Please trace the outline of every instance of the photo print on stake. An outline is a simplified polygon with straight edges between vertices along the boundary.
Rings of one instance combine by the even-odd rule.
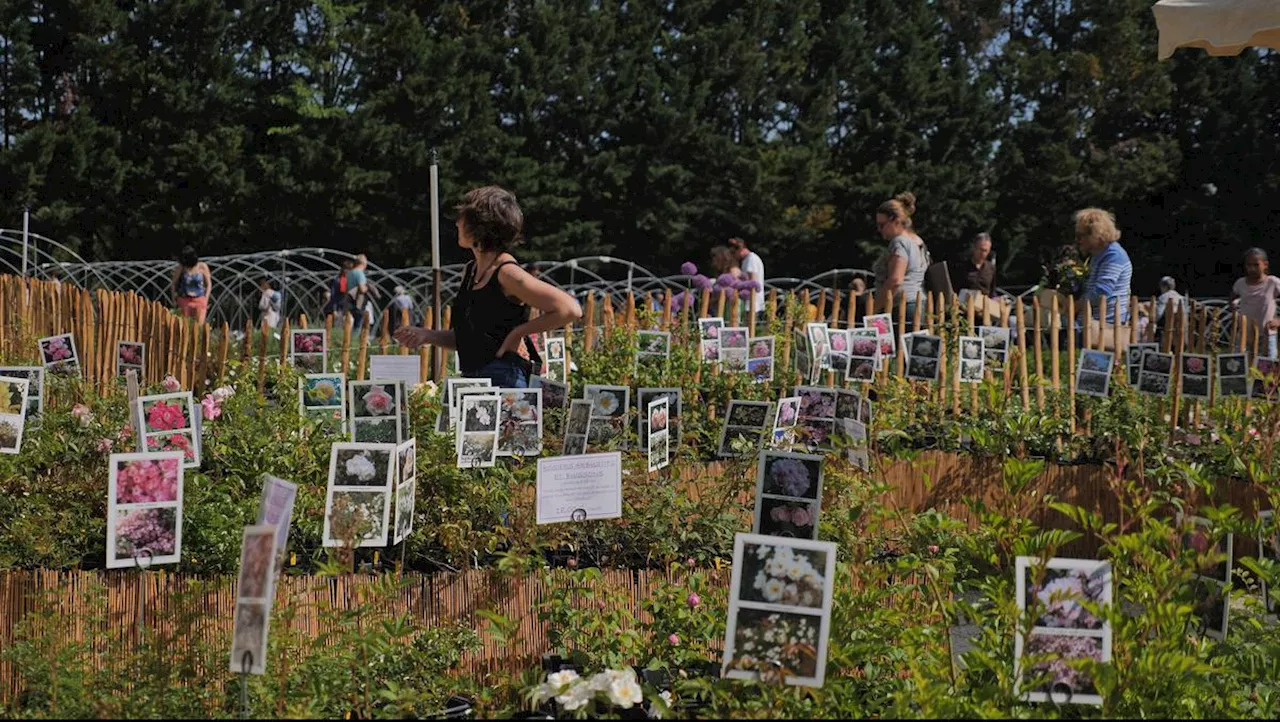
[[[1258,513],[1257,519],[1259,523],[1259,535],[1257,540],[1259,560],[1280,561],[1280,526],[1273,510],[1265,510]],[[1269,588],[1263,579],[1261,585],[1261,594],[1267,614],[1276,614],[1280,606],[1280,601],[1272,597],[1277,590]]]
[[[306,373],[322,373],[326,371],[327,348],[327,335],[325,329],[293,329],[290,333],[289,360],[292,365]]]
[[[1248,373],[1249,369],[1246,354],[1219,354],[1216,360],[1216,368],[1218,379],[1218,397],[1247,397],[1249,393]]]
[[[459,411],[459,424],[456,441],[457,463],[459,469],[493,467],[496,462],[498,443],[500,397],[496,394],[481,394],[469,393],[461,396]]]
[[[647,441],[648,465],[648,472],[654,472],[666,467],[669,463],[669,424],[670,420],[669,409],[669,399],[665,395],[654,399],[647,404],[646,413],[649,431]]]
[[[188,392],[143,396],[137,399],[137,411],[143,427],[141,438],[145,450],[149,452],[180,451],[184,456],[184,468],[199,468],[201,461],[201,440],[198,427],[199,421],[192,393]]]
[[[865,328],[874,328],[877,332],[877,338],[879,342],[877,369],[884,360],[896,357],[896,336],[894,332],[892,314],[884,313],[864,317],[863,324]]]
[[[775,340],[773,336],[750,337],[746,370],[754,379],[758,383],[764,383],[773,380]]]
[[[698,319],[700,338],[700,357],[703,363],[711,363],[718,362],[720,358],[720,342],[721,330],[725,327],[724,319],[720,317],[711,317]]]
[[[268,474],[262,474],[263,486],[256,523],[260,525],[267,524],[276,528],[276,571],[277,575],[283,571],[285,563],[285,557],[293,510],[298,488],[296,484]]]
[[[1137,343],[1128,345],[1124,351],[1126,362],[1128,382],[1130,387],[1137,388],[1142,367],[1142,356],[1148,351],[1159,352],[1159,344],[1153,343]]]
[[[546,369],[544,374],[545,378],[563,384],[568,382],[568,361],[566,340],[563,336],[553,337],[549,336],[544,340],[545,350],[544,356]]]
[[[583,399],[571,400],[569,412],[566,416],[562,456],[586,454],[588,432],[593,402]]]
[[[754,456],[760,447],[769,422],[772,404],[768,402],[736,400],[730,400],[716,455],[723,458],[729,457]],[[746,445],[747,451],[738,451],[733,448],[735,443]]]
[[[491,387],[491,380],[486,378],[473,378],[447,377],[445,383],[446,401],[448,405],[449,419],[449,428],[453,428],[456,424],[458,415],[457,390],[464,388],[484,388]]]
[[[336,443],[331,446],[331,451],[323,531],[323,547],[386,547],[388,540],[392,486],[397,449],[395,444]]]
[[[812,342],[807,334],[796,328],[793,334],[793,347],[796,351],[795,359],[796,368],[805,383],[821,383],[821,362],[815,355]]]
[[[542,405],[544,409],[564,409],[568,407],[569,398],[569,387],[564,383],[547,377],[535,376],[531,380],[531,388],[542,388]]]
[[[1181,358],[1181,395],[1188,398],[1208,399],[1210,395],[1210,380],[1211,376],[1210,361],[1210,356],[1198,354],[1183,354]]]
[[[537,388],[510,388],[497,390],[500,400],[499,417],[498,455],[506,457],[519,456],[536,456],[542,452],[543,415],[542,410],[542,390]]]
[[[1109,385],[1111,372],[1114,360],[1114,353],[1109,351],[1083,350],[1078,363],[1075,392],[1080,395],[1107,396],[1109,392]]]
[[[1104,561],[1058,558],[1047,560],[1023,556],[1016,559],[1016,596],[1020,612],[1033,618],[1030,635],[1024,639],[1024,623],[1019,623],[1015,636],[1015,693],[1027,701],[1101,705],[1102,701],[1091,674],[1070,664],[1074,660],[1090,659],[1099,663],[1110,662],[1113,630],[1101,611],[1112,603],[1113,587],[1111,564]]]
[[[1280,361],[1271,358],[1259,357],[1255,359],[1254,369],[1258,378],[1253,378],[1249,398],[1275,402],[1280,394]]]
[[[847,444],[846,457],[851,464],[862,471],[870,471],[869,443],[866,424],[855,419],[847,418],[840,418],[838,422]]]
[[[682,404],[682,396],[680,388],[640,388],[637,392],[637,411],[647,409],[649,403],[657,398],[668,398],[668,417],[669,433],[668,444],[673,454],[680,444]],[[648,415],[643,413],[637,413],[638,439],[642,448],[647,448],[648,420]]]
[[[806,539],[816,539],[822,494],[823,456],[765,450],[760,452],[757,468],[757,484],[752,533],[770,536]]]
[[[735,537],[734,558],[723,660],[724,676],[732,679],[761,680],[801,686],[822,687],[824,680],[837,546],[833,543],[738,533]]]
[[[1173,369],[1174,354],[1156,352],[1148,350],[1142,356],[1142,364],[1139,376],[1138,392],[1158,396],[1167,396],[1169,391],[1169,383]]]
[[[587,434],[588,447],[597,450],[605,449],[617,439],[621,449],[626,447],[624,434],[626,427],[626,418],[630,400],[630,388],[626,386],[587,385],[584,389],[584,398],[591,403]]]
[[[799,441],[810,449],[831,450],[831,440],[834,435],[837,401],[836,390],[830,387],[814,387],[798,386],[793,389],[794,395],[799,396],[801,400],[797,430]]]
[[[836,397],[835,418],[840,419],[860,419],[860,409],[862,398],[861,394],[856,391],[836,388]]]
[[[1181,547],[1184,552],[1194,555],[1197,568],[1192,600],[1195,607],[1195,617],[1201,634],[1220,641],[1225,640],[1228,625],[1229,595],[1226,588],[1231,579],[1234,534],[1229,532],[1214,541],[1215,536],[1212,522],[1206,518],[1179,513],[1176,518],[1176,524],[1181,534]]]
[[[773,427],[771,438],[771,445],[775,448],[788,448],[795,443],[795,429],[799,420],[800,396],[783,397],[775,404]]]
[[[748,328],[742,327],[725,327],[720,330],[720,353],[719,360],[723,365],[725,371],[732,372],[746,372],[749,346]]]
[[[0,453],[9,454],[16,454],[20,453],[26,426],[27,413],[29,408],[28,393],[30,382],[25,378],[6,376],[0,376]]]
[[[849,372],[850,354],[849,333],[844,330],[828,326],[827,333],[830,350],[828,355],[830,368],[836,373],[836,380],[839,385],[844,385]]]
[[[107,530],[107,568],[149,567],[164,564],[176,564],[180,559],[182,528],[183,458],[181,452],[111,454],[109,458],[109,476]]]
[[[350,416],[348,421],[352,441],[356,443],[395,444],[402,442],[403,422],[401,418],[404,413],[401,392],[397,382],[386,380],[348,381],[348,393]]]
[[[336,426],[340,433],[346,433],[347,412],[344,398],[346,387],[345,374],[306,374],[299,382],[299,402],[300,412],[304,417],[316,420],[326,424]]]
[[[412,438],[397,446],[396,453],[394,534],[392,543],[399,544],[412,532],[416,497],[416,440]]]
[[[983,339],[984,347],[984,365],[994,372],[1002,371],[1007,360],[1010,340],[1010,329],[1002,327],[990,326],[979,326],[978,335]]]
[[[985,352],[984,341],[982,337],[972,337],[967,336],[959,338],[959,379],[961,383],[981,383],[984,376],[984,366]]]
[[[28,425],[38,419],[43,410],[44,366],[9,366],[0,368],[0,376],[28,380],[27,397],[27,404],[25,420]]]
[[[908,340],[904,338],[904,343],[909,344],[909,352],[907,368],[907,377],[914,380],[937,381],[940,373],[941,358],[943,349],[941,338],[935,335],[920,334],[914,336]]]
[[[230,658],[230,670],[235,673],[265,674],[270,614],[273,594],[276,527],[272,525],[244,526],[242,538],[242,550],[237,587],[237,596],[233,627],[233,641]]]
[[[128,370],[135,370],[140,381],[145,380],[145,344],[140,342],[118,341],[116,349],[116,376],[123,378]]]
[[[670,332],[643,330],[637,332],[638,350],[636,360],[636,370],[650,368],[659,374],[666,369],[670,354]]]
[[[848,330],[849,344],[849,365],[846,377],[856,382],[869,383],[874,379],[874,375],[880,364],[879,357],[879,340],[877,331],[873,328],[857,328]]]
[[[813,359],[821,370],[831,369],[830,358],[831,348],[828,333],[828,328],[825,323],[811,322],[806,324],[806,333],[813,355]]]
[[[74,335],[70,333],[38,339],[38,345],[43,366],[49,373],[73,376],[79,376],[79,360]]]

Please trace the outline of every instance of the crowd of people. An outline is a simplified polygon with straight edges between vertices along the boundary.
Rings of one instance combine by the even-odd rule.
[[[406,289],[398,286],[385,309],[397,341],[410,346],[429,344],[458,350],[463,374],[498,375],[515,388],[526,382],[536,352],[526,340],[530,334],[559,327],[582,316],[580,305],[574,298],[541,279],[535,267],[520,264],[510,252],[523,240],[523,214],[513,193],[496,186],[473,189],[458,208],[459,245],[473,254],[454,304],[452,329],[431,331],[418,327],[420,318]],[[997,293],[997,265],[990,233],[979,233],[953,260],[935,263],[925,240],[915,230],[916,196],[906,191],[880,204],[873,213],[877,231],[887,244],[873,266],[875,287],[869,289],[860,277],[850,285],[855,294],[872,293],[876,312],[886,312],[905,294],[907,318],[914,318],[917,294],[944,293],[975,302],[975,310],[996,318],[1009,318],[1011,308]],[[1186,302],[1173,277],[1162,277],[1153,319],[1140,308],[1135,319],[1129,306],[1133,266],[1112,213],[1095,207],[1077,211],[1072,218],[1077,249],[1089,259],[1087,276],[1076,298],[1075,332],[1088,331],[1111,347],[1116,326],[1155,324],[1162,333],[1168,312],[1178,313]],[[1244,254],[1244,274],[1231,289],[1231,306],[1264,332],[1264,352],[1277,357],[1277,301],[1280,297],[1280,278],[1270,274],[1267,252],[1253,247]],[[351,316],[355,333],[375,322],[380,292],[368,279],[368,258],[362,253],[346,261],[330,283],[320,315]],[[213,285],[209,268],[191,248],[184,249],[172,279],[173,302],[180,313],[204,322]],[[765,262],[740,237],[711,248],[711,263],[720,277],[753,282],[749,308],[764,311]],[[257,306],[261,321],[274,329],[281,320],[281,292],[263,277]],[[542,315],[530,320],[530,308],[538,308]],[[411,316],[408,327],[401,323],[404,310]]]

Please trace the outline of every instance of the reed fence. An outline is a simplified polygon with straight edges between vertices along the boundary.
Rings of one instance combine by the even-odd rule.
[[[128,648],[138,643],[140,625],[156,630],[173,619],[180,606],[194,604],[199,622],[179,643],[229,646],[235,601],[234,579],[226,577],[209,578],[162,571],[9,570],[0,571],[0,650],[13,643],[16,627],[25,620],[33,631],[68,643],[121,638]],[[537,617],[538,605],[552,596],[576,592],[559,583],[546,584],[540,575],[505,576],[493,570],[469,570],[461,572],[403,576],[406,583],[383,613],[407,613],[429,624],[458,623],[481,632],[482,649],[465,656],[459,673],[518,672],[536,664],[536,658],[549,650],[547,630]],[[934,508],[978,526],[967,504],[975,498],[1033,520],[1047,528],[1072,528],[1072,522],[1041,503],[1045,494],[1079,505],[1113,521],[1121,521],[1119,505],[1111,485],[1111,471],[1101,466],[1048,464],[1028,492],[1013,500],[1000,491],[1000,460],[929,450],[913,460],[888,463],[881,474],[889,489],[883,501],[908,513]],[[372,599],[375,576],[359,575],[325,578],[285,574],[277,589],[275,619],[292,617],[291,628],[313,638],[343,622],[321,613],[325,608],[346,611]],[[603,582],[626,591],[623,610],[629,618],[644,619],[642,602],[670,579],[666,570],[604,569]],[[1193,497],[1191,505],[1232,503],[1251,519],[1266,501],[1265,493],[1243,482],[1224,480],[1213,497]],[[516,623],[516,633],[502,644],[486,633],[480,610],[493,611]],[[1098,552],[1098,540],[1086,536],[1061,550],[1060,555],[1094,559]],[[11,665],[0,662],[0,694],[13,695],[23,685]],[[1238,537],[1235,541],[1236,557],[1255,554],[1254,541]],[[583,594],[580,604],[585,614],[599,607],[600,601]],[[714,582],[728,585],[728,566],[712,571]],[[188,594],[196,581],[205,584],[193,598]],[[94,605],[105,605],[105,615],[92,614]],[[843,583],[856,583],[851,575]]]

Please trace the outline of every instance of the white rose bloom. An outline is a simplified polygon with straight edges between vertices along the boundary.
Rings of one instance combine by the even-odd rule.
[[[753,583],[753,588],[759,590],[763,588],[767,580],[766,575],[764,571],[758,571]]]
[[[567,711],[574,711],[583,707],[592,699],[594,692],[588,684],[583,684],[579,683],[572,686],[566,693],[561,695],[556,698],[558,703]]]
[[[373,462],[366,456],[362,454],[352,457],[347,460],[345,467],[347,475],[354,477],[360,481],[367,481],[373,479],[376,473],[376,468]]]
[[[578,673],[572,670],[564,670],[547,675],[547,683],[556,689],[560,689],[565,685],[573,682],[579,679]]]
[[[805,571],[802,565],[794,561],[791,564],[787,565],[786,576],[792,580],[797,581],[803,578]]]
[[[778,602],[782,596],[786,585],[779,579],[770,579],[765,585],[763,592],[764,599],[769,602]]]
[[[643,694],[641,689],[634,679],[618,679],[611,682],[608,690],[610,702],[626,710],[643,701]]]

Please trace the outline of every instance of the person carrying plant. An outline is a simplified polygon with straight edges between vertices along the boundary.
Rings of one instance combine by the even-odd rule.
[[[487,377],[498,388],[526,388],[532,369],[542,364],[528,336],[566,326],[582,318],[581,306],[571,295],[525,271],[509,251],[521,243],[524,217],[514,193],[495,185],[470,190],[456,208],[459,246],[472,252],[473,260],[468,262],[452,310],[452,329],[432,330],[420,327],[403,327],[394,334],[400,344],[413,348],[428,344],[457,351],[460,371],[466,377]],[[521,344],[533,358],[533,362],[519,355]],[[537,308],[541,314],[530,321],[530,308]]]
[[[1245,276],[1236,281],[1232,289],[1232,304],[1246,318],[1260,329],[1261,333],[1265,335],[1269,358],[1277,358],[1277,333],[1280,329],[1280,319],[1276,317],[1277,307],[1276,299],[1280,296],[1280,278],[1269,274],[1269,261],[1267,253],[1263,249],[1254,247],[1246,251],[1244,264]]]
[[[1127,345],[1130,333],[1121,331],[1121,349],[1113,348],[1115,341],[1114,326],[1129,323],[1129,303],[1131,292],[1132,264],[1127,253],[1119,243],[1121,233],[1116,227],[1114,214],[1098,208],[1087,208],[1076,212],[1073,217],[1076,240],[1081,252],[1091,257],[1089,271],[1081,297],[1077,299],[1076,314],[1081,323],[1090,323],[1091,339],[1101,333],[1104,350],[1121,351]],[[1100,308],[1105,297],[1107,306],[1105,319],[1100,316]],[[1090,315],[1085,317],[1088,308]]]

